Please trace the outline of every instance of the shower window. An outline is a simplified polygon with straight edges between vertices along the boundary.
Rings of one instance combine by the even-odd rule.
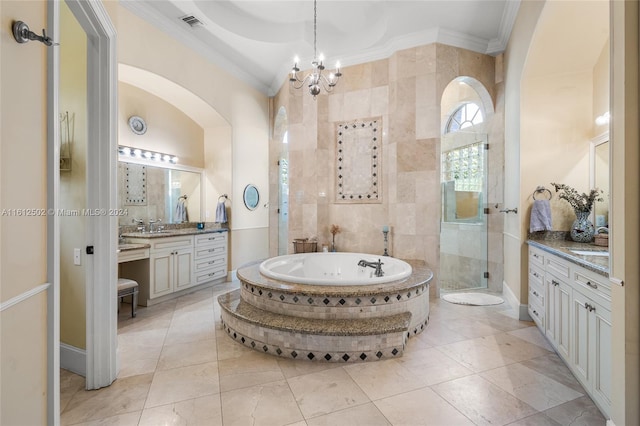
[[[482,123],[484,120],[483,113],[478,105],[470,102],[462,105],[451,115],[445,129],[445,133],[451,133]]]
[[[461,222],[474,223],[483,221],[482,213],[485,169],[485,143],[478,142],[450,150],[442,153],[442,173],[441,180],[443,184],[443,218],[445,222]]]

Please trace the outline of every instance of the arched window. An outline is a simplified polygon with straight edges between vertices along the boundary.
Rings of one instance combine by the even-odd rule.
[[[483,114],[479,106],[475,103],[469,102],[470,103],[465,103],[458,107],[450,117],[445,129],[445,133],[451,133],[482,123],[484,120]]]

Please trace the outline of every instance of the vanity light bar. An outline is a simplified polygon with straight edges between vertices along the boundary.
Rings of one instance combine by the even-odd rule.
[[[137,148],[133,148],[124,146],[119,146],[118,150],[119,156],[138,158],[143,158],[152,161],[171,163],[176,164],[178,161],[178,157],[156,152],[149,151],[145,151]]]

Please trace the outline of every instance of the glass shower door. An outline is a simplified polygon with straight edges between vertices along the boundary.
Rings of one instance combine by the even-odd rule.
[[[487,194],[488,167],[487,152],[488,147],[486,134],[459,132],[443,135],[441,165],[441,195],[442,207],[440,241],[440,288],[442,292],[449,292],[483,289],[488,288],[488,217],[485,213]]]

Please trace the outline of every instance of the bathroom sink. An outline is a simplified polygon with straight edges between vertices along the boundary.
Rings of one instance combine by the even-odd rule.
[[[587,250],[568,249],[575,254],[577,254],[583,256],[602,256],[606,257],[610,256],[608,251],[600,250],[593,250],[585,249]]]

